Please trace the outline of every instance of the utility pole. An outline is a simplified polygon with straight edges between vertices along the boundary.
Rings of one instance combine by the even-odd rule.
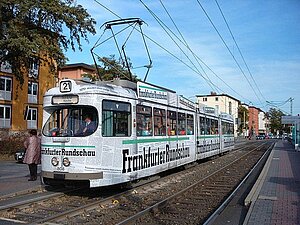
[[[292,106],[294,98],[290,97],[288,100],[290,101],[290,114],[292,117],[293,111],[292,110]]]

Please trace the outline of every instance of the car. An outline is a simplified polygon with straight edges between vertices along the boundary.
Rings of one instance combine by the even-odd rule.
[[[15,159],[18,163],[22,163],[25,156],[25,154],[26,150],[24,149],[20,149],[22,150],[18,150],[15,154]]]
[[[260,134],[256,136],[256,138],[257,140],[261,140],[265,139],[265,135],[264,134]]]

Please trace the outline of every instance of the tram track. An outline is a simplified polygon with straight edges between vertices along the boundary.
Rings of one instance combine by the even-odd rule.
[[[94,194],[84,196],[80,192],[54,196],[20,206],[16,205],[6,209],[0,210],[0,216],[6,218],[29,223],[40,224],[48,222],[62,224],[117,224],[115,223],[127,224],[126,220],[131,217],[155,205],[160,206],[152,209],[148,209],[147,215],[142,215],[152,222],[158,221],[150,217],[156,210],[157,216],[163,218],[162,215],[167,216],[161,209],[169,206],[164,205],[170,204],[168,198],[175,199],[171,197],[178,189],[185,190],[187,186],[195,184],[202,176],[202,180],[219,169],[214,167],[223,167],[235,158],[239,157],[249,151],[244,147],[240,147],[239,149],[214,160],[208,161],[190,169],[176,173],[146,184],[138,185],[133,189],[123,191],[116,193],[109,192],[106,196],[103,194],[91,196]],[[214,181],[214,187],[205,185],[203,191],[205,198],[210,195],[213,196],[216,191],[225,195],[232,189],[231,185],[224,184],[224,181]],[[203,201],[203,196],[199,196],[197,200],[193,200],[190,204],[190,200],[184,199],[176,202],[177,206],[181,206],[183,211],[189,205],[195,207],[202,198]],[[174,213],[170,218],[177,218]],[[175,220],[170,220],[173,225]],[[183,192],[177,195],[183,195]],[[211,205],[207,208],[213,208]],[[138,224],[140,222],[132,222]],[[137,221],[142,219],[137,218]]]
[[[220,205],[222,206],[222,202],[226,202],[227,200],[224,201],[232,191],[237,185],[241,183],[240,180],[251,167],[241,167],[241,160],[248,161],[246,160],[251,160],[255,161],[254,153],[256,154],[258,149],[259,152],[261,148],[260,146],[237,159],[231,163],[209,175],[201,180],[193,184],[161,201],[126,219],[118,223],[118,225],[131,224],[137,223],[138,224],[144,223],[149,224],[202,224],[211,213]]]

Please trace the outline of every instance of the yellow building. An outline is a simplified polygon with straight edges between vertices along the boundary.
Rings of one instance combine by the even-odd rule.
[[[23,85],[16,79],[9,66],[2,63],[0,71],[0,130],[7,129],[10,131],[24,131],[30,129],[42,129],[42,118],[43,94],[49,89],[55,86],[56,79],[53,75],[49,73],[48,67],[41,65],[34,61],[27,76],[24,76],[24,81]]]

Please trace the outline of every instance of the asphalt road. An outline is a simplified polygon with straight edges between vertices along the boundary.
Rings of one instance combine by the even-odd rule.
[[[41,185],[41,182],[39,178],[35,181],[28,181],[29,177],[29,169],[27,164],[18,163],[15,161],[0,161],[0,196],[7,195],[15,192],[22,191],[36,187]],[[39,164],[38,169],[38,175],[40,174],[41,168]]]

